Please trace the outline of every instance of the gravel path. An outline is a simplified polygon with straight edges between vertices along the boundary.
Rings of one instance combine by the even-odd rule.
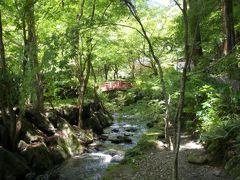
[[[114,174],[110,179],[122,180],[126,179],[127,180],[171,180],[173,153],[165,150],[160,150],[154,149],[156,150],[152,150],[146,154],[146,158],[140,159],[141,160],[136,160],[135,165],[136,163],[136,169],[132,169],[128,167],[124,168],[120,168],[119,171]],[[224,171],[221,167],[214,167],[206,164],[204,165],[199,165],[191,164],[187,162],[187,155],[190,153],[203,151],[202,146],[192,141],[186,140],[182,140],[182,144],[180,149],[179,160],[179,175],[181,180],[231,180],[234,178],[229,177]]]

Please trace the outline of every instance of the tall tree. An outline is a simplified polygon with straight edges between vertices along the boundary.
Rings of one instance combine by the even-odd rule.
[[[200,26],[200,22],[199,5],[200,5],[199,0],[189,0],[189,26],[191,40],[192,44],[191,51],[191,57],[194,64],[195,65],[197,65],[199,57],[201,57],[203,54],[202,48],[201,43],[202,45],[201,39]]]
[[[13,110],[12,97],[12,91],[11,80],[10,80],[6,61],[5,54],[5,50],[3,40],[3,34],[2,17],[1,10],[0,13],[0,106],[1,114],[5,128],[5,130],[6,144],[2,144],[13,150],[15,150],[16,140],[16,118]]]
[[[37,111],[43,112],[44,108],[43,90],[42,79],[42,75],[40,72],[40,68],[38,60],[38,51],[37,36],[36,32],[35,15],[35,5],[36,1],[34,0],[27,0],[26,18],[28,34],[27,42],[27,56],[32,69],[30,70],[32,75],[33,75],[32,80],[33,86],[35,90],[35,91],[32,98],[34,109],[39,110]]]
[[[127,6],[132,15],[138,23],[141,28],[142,32],[141,34],[146,41],[148,45],[149,51],[152,57],[156,64],[158,69],[158,73],[160,81],[160,84],[162,88],[162,92],[164,97],[164,101],[166,109],[165,116],[165,138],[169,148],[172,148],[173,144],[171,137],[170,139],[169,129],[171,125],[170,117],[169,96],[166,90],[166,84],[164,80],[164,75],[163,70],[160,59],[159,59],[155,53],[152,42],[148,35],[146,30],[138,14],[135,6],[132,2],[131,0],[123,0]]]
[[[5,52],[3,40],[3,35],[2,18],[2,14],[0,10],[0,74],[0,107],[1,113],[4,124],[6,124],[7,120],[6,110],[7,102],[6,98],[7,93],[6,80],[7,79],[6,76],[6,65]]]
[[[190,62],[190,57],[189,38],[189,22],[187,10],[187,0],[183,0],[182,4],[183,4],[181,8],[181,6],[177,0],[174,0],[180,9],[182,13],[183,17],[184,35],[184,56],[185,62],[181,78],[180,85],[180,91],[179,89],[180,94],[178,102],[177,111],[175,116],[176,128],[177,126],[176,130],[174,152],[173,171],[172,178],[173,180],[177,180],[178,178],[178,158],[180,145],[181,135],[181,121],[184,103],[185,97],[185,92],[187,77],[187,69]]]
[[[77,16],[77,20],[76,25],[73,29],[74,37],[73,48],[74,46],[73,52],[76,68],[76,76],[79,82],[78,94],[79,106],[79,112],[78,125],[81,129],[83,126],[83,120],[82,118],[84,101],[84,97],[88,82],[90,76],[93,46],[92,42],[93,38],[92,35],[91,28],[93,25],[95,13],[96,5],[96,0],[93,1],[91,8],[90,23],[89,21],[88,27],[90,27],[90,30],[85,34],[81,34],[80,32],[80,28],[83,23],[82,20],[84,14],[85,0],[81,0],[80,3],[80,8],[79,13]],[[79,44],[81,44],[81,47],[79,47]],[[85,46],[83,45],[85,42]]]
[[[233,8],[233,1],[231,0],[223,0],[223,4],[222,9],[223,14],[224,30],[225,37],[224,46],[223,52],[224,54],[225,55],[229,54],[233,49],[235,45],[235,34],[234,25]]]

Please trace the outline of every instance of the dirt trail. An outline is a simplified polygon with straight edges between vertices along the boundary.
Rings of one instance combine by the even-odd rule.
[[[136,160],[135,165],[136,163],[136,168],[132,169],[128,167],[124,168],[121,168],[116,172],[112,175],[111,179],[142,180],[171,180],[173,153],[165,150],[160,150],[156,149],[148,152],[145,158]],[[234,178],[229,177],[224,171],[221,167],[214,167],[207,164],[201,165],[191,164],[187,161],[187,157],[189,153],[195,152],[199,152],[203,151],[203,147],[199,144],[193,141],[186,139],[182,139],[180,150],[179,159],[179,175],[181,180],[231,180]]]

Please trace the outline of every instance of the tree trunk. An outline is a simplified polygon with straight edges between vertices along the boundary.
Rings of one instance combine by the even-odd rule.
[[[80,56],[79,50],[80,52],[79,45],[80,35],[78,26],[80,25],[81,19],[83,16],[83,12],[84,8],[85,0],[81,0],[80,3],[80,12],[78,16],[77,17],[77,26],[75,30],[75,36],[76,42],[75,40],[74,46],[77,48],[74,48],[75,54],[75,61],[77,68],[77,75],[80,86],[79,89],[79,110],[78,127],[83,128],[83,116],[84,97],[90,75],[91,70],[92,52],[93,48],[92,41],[92,32],[87,32],[90,34],[89,35],[86,40],[87,52],[87,56],[85,57],[81,54]],[[93,1],[92,11],[90,19],[90,26],[92,26],[94,21],[95,10],[96,6],[96,0]]]
[[[184,66],[180,84],[180,95],[178,103],[177,110],[175,118],[176,126],[177,124],[175,139],[174,153],[173,170],[172,178],[173,180],[177,180],[178,178],[178,157],[180,145],[181,135],[181,120],[184,103],[185,95],[185,88],[187,77],[187,68],[190,62],[189,43],[189,37],[188,33],[189,33],[188,21],[187,8],[187,4],[186,0],[183,0],[183,6],[182,10],[184,23],[184,48],[185,64]]]
[[[6,63],[5,54],[5,50],[3,40],[3,32],[2,21],[1,10],[0,13],[0,77],[0,106],[1,114],[5,128],[9,131],[5,135],[6,139],[9,134],[10,140],[10,142],[6,142],[6,146],[10,145],[9,149],[14,150],[15,150],[16,146],[16,119],[15,114],[13,110],[12,99],[12,86],[10,81],[11,81],[8,76],[8,72]]]
[[[7,122],[7,116],[6,112],[7,104],[7,98],[6,100],[7,92],[6,82],[7,78],[6,67],[5,50],[4,48],[3,37],[2,23],[1,10],[0,13],[0,74],[0,106],[1,114],[4,124],[8,123]]]
[[[105,81],[109,80],[108,79],[109,65],[105,64],[104,65],[104,73]]]
[[[163,71],[161,63],[159,59],[155,54],[152,43],[143,25],[139,16],[138,15],[134,5],[130,2],[132,1],[124,0],[125,3],[133,16],[140,26],[142,31],[142,35],[146,41],[147,41],[150,53],[157,66],[160,82],[162,89],[162,93],[164,97],[164,102],[166,107],[165,118],[164,117],[165,123],[165,139],[167,143],[169,148],[171,149],[172,145],[171,142],[172,142],[169,132],[170,134],[169,129],[171,125],[170,116],[170,108],[168,103],[169,99],[169,97],[166,91],[166,87],[165,82],[163,77],[164,77]]]
[[[34,108],[35,109],[41,112],[43,112],[44,108],[43,90],[42,83],[42,76],[40,73],[39,65],[38,60],[38,49],[36,32],[35,23],[35,16],[34,9],[35,1],[33,0],[28,0],[28,9],[27,13],[28,13],[27,19],[28,31],[28,57],[30,62],[32,66],[33,76],[33,87],[35,88],[35,92],[33,100],[33,104]]]
[[[135,65],[135,60],[133,58],[131,65],[131,77],[133,81],[135,78],[135,68],[136,70]]]
[[[114,67],[114,80],[118,79],[118,66],[116,64]]]
[[[79,114],[78,123],[78,127],[83,128],[83,113],[82,115],[83,111],[84,101],[84,97],[88,82],[90,74],[91,62],[91,56],[90,54],[87,61],[86,73],[85,78],[83,72],[80,78],[79,76],[79,80],[78,78],[80,84],[79,93]]]
[[[25,14],[24,17],[22,19],[22,27],[23,39],[24,43],[23,52],[23,60],[22,64],[23,76],[27,75],[26,74],[27,66],[26,68],[28,60],[28,56],[27,52],[28,46],[27,36],[26,25]]]
[[[235,35],[234,26],[233,9],[233,5],[232,0],[223,0],[223,10],[222,8],[223,14],[224,29],[225,39],[223,52],[225,56],[226,55],[230,53],[233,49],[235,45]]]
[[[201,41],[200,24],[200,18],[198,13],[199,4],[199,0],[190,0],[189,3],[189,20],[190,30],[192,46],[191,49],[191,57],[194,64],[196,66],[198,62],[199,58],[200,57],[204,54],[203,53],[201,45]]]
[[[158,75],[158,71],[155,64],[151,59],[150,62],[153,72],[153,74],[157,76]]]
[[[223,0],[223,14],[224,30],[225,38],[223,52],[224,55],[227,55],[233,52],[234,48],[236,44],[236,40],[235,33],[234,25],[233,8],[233,1],[231,0]],[[230,79],[240,80],[240,74],[237,61],[234,61],[237,63],[232,63],[229,65],[228,74]]]

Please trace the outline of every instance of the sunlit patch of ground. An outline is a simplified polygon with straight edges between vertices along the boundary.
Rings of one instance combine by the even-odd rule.
[[[180,151],[185,150],[201,149],[203,149],[203,146],[200,144],[193,141],[188,141],[190,142],[187,142],[181,145],[180,147]]]

